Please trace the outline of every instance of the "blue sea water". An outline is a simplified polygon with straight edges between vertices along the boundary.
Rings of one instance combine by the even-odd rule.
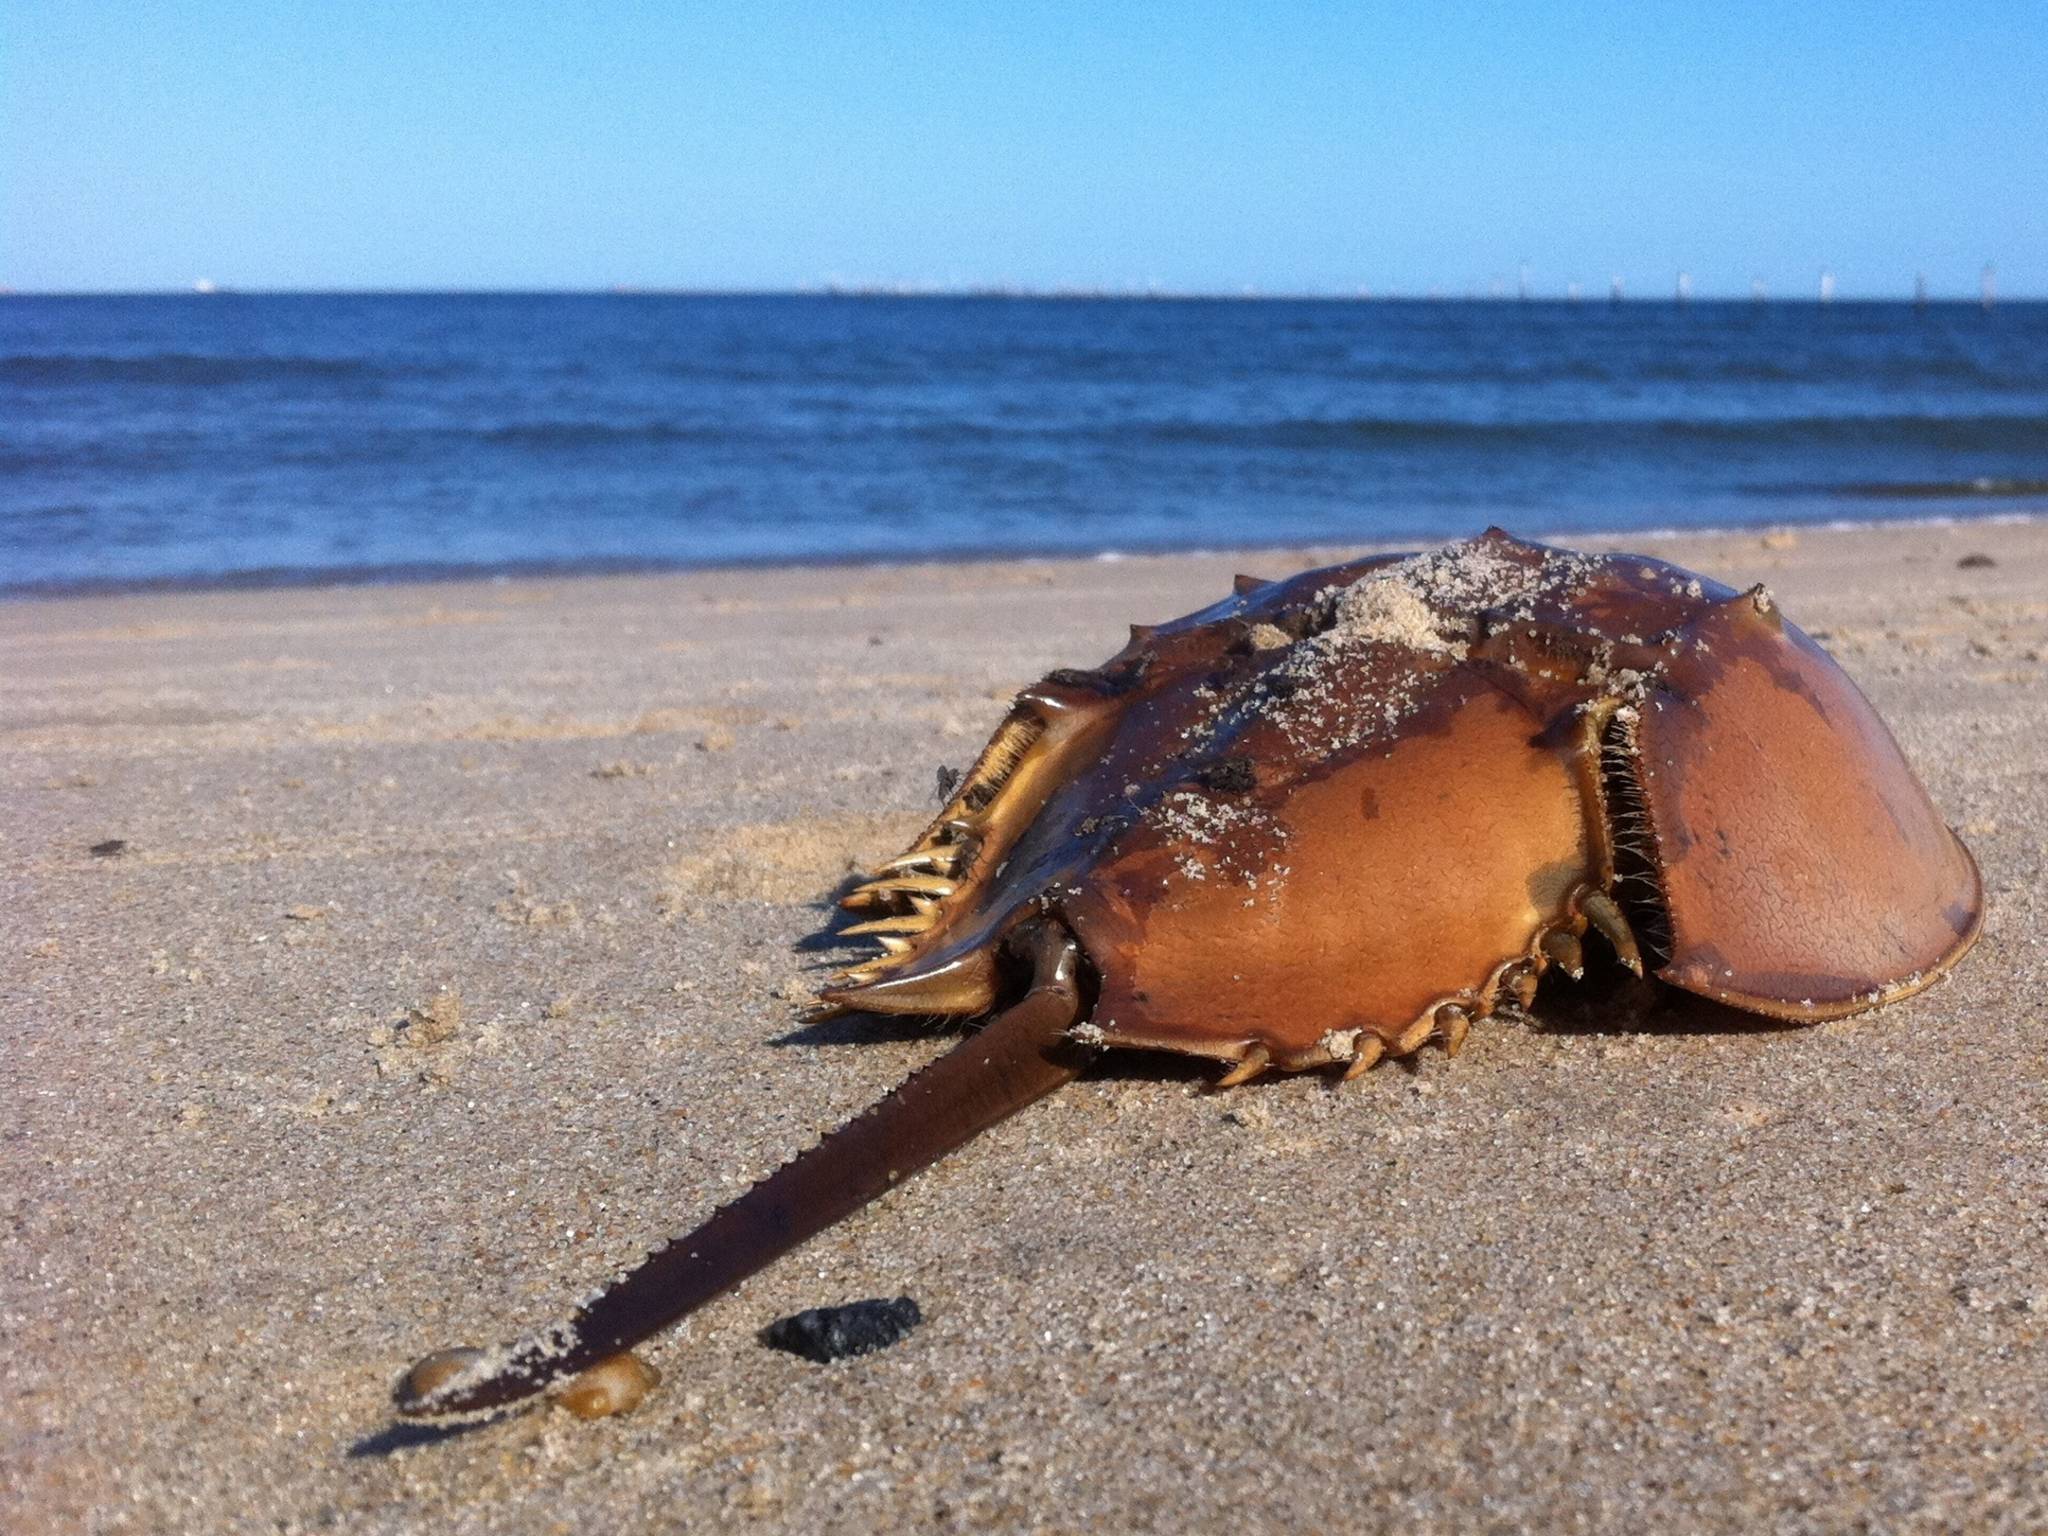
[[[0,590],[531,569],[1199,547],[1454,536],[1496,520],[1532,532],[1984,513],[2048,506],[2048,305],[1605,304],[582,295],[228,296],[0,298]]]

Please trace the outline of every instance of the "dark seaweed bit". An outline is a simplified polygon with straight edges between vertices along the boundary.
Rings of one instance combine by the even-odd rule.
[[[126,839],[109,839],[92,845],[88,851],[92,856],[100,858],[112,858],[122,854],[129,848]]]
[[[1065,667],[1053,669],[1047,676],[1046,681],[1056,685],[1098,691],[1102,688],[1104,681],[1102,674],[1098,671]]]
[[[1995,558],[1982,552],[1973,552],[1963,556],[1957,560],[1956,564],[1959,569],[1970,569],[1993,568],[1998,564]]]
[[[1257,782],[1253,762],[1249,756],[1238,755],[1223,758],[1203,768],[1196,777],[1203,787],[1219,793],[1244,793],[1256,788]]]
[[[924,1321],[917,1301],[905,1295],[892,1299],[869,1299],[837,1306],[808,1309],[776,1321],[763,1328],[760,1337],[763,1344],[823,1364],[888,1348]]]
[[[1063,687],[1092,692],[1107,699],[1126,691],[1138,681],[1145,667],[1141,658],[1137,664],[1127,664],[1111,668],[1090,669],[1058,668],[1047,675],[1046,682]]]

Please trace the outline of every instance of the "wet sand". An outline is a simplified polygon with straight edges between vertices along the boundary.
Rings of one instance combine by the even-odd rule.
[[[1338,552],[83,598],[0,605],[0,1108],[0,1526],[48,1531],[1163,1530],[2038,1531],[2048,1526],[2048,854],[2048,523],[1631,541],[1739,585],[1763,579],[1863,684],[1982,863],[1991,909],[1981,945],[1950,982],[1882,1012],[1810,1029],[1738,1029],[1682,1008],[1634,1022],[1584,989],[1547,985],[1536,1020],[1485,1022],[1455,1062],[1432,1050],[1339,1090],[1315,1075],[1214,1095],[1200,1065],[1127,1055],[995,1131],[652,1346],[664,1386],[631,1417],[590,1425],[549,1409],[441,1439],[391,1429],[388,1390],[416,1354],[530,1329],[944,1048],[920,1027],[798,1021],[808,983],[853,950],[805,950],[835,884],[922,825],[938,765],[967,762],[1015,689],[1052,665],[1097,662],[1125,631],[1214,599],[1239,567],[1271,576]],[[824,1368],[762,1348],[756,1330],[798,1308],[909,1292],[929,1321],[889,1352]]]

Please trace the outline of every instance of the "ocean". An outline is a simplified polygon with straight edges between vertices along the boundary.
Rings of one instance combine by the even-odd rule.
[[[1527,534],[1987,514],[2048,508],[2048,304],[1954,305],[1337,301],[815,296],[222,295],[0,298],[0,592],[771,562],[1157,550],[1453,537],[1498,521]]]

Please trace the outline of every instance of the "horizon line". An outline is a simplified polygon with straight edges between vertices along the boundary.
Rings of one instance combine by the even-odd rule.
[[[1994,308],[2002,305],[2048,303],[2048,293],[2003,293],[1987,301],[1981,293],[1821,294],[1807,290],[1783,293],[1644,292],[1518,293],[1360,288],[1356,290],[1183,289],[969,284],[813,284],[789,287],[639,285],[438,287],[426,286],[247,287],[202,280],[178,287],[20,288],[0,284],[0,299],[422,297],[750,298],[1004,300],[1081,302],[1393,303],[1587,307],[1650,306],[1681,308],[1697,305],[1756,307],[1799,305],[1816,308],[1852,305]]]
[[[0,582],[0,610],[6,605],[156,594],[247,592],[671,576],[734,571],[903,568],[992,564],[1112,563],[1132,560],[1236,557],[1287,550],[1342,551],[1423,547],[1428,534],[1393,531],[1297,541],[1170,543],[1127,542],[1076,546],[970,546],[933,553],[899,551],[762,555],[699,560],[662,556],[569,557],[462,562],[417,561],[348,566],[274,566],[207,573]],[[1764,530],[1835,533],[1904,528],[2031,525],[2048,521],[2048,504],[1882,516],[1785,516],[1690,525],[1675,523],[1629,528],[1610,522],[1553,523],[1539,530],[1539,542],[1738,537]]]

